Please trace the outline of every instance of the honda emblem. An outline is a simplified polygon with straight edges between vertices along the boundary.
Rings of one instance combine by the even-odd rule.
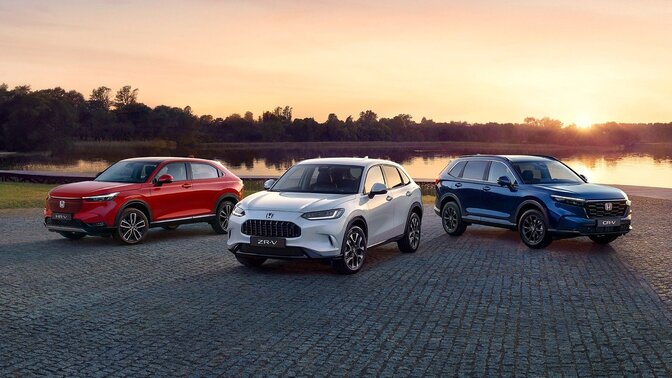
[[[65,207],[65,202],[64,200],[60,200],[59,203],[59,207],[62,209],[66,208]]]
[[[613,207],[613,204],[608,202],[606,204],[605,202],[604,209],[607,211],[611,211]]]
[[[272,219],[274,215],[274,214],[269,212],[269,213],[266,214],[266,219]]]

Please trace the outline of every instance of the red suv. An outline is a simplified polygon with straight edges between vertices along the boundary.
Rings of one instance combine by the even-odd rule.
[[[169,158],[149,157],[122,160],[98,174],[94,181],[79,182],[63,185],[52,189],[47,198],[44,216],[47,229],[70,239],[79,239],[87,235],[111,235],[124,244],[135,244],[144,240],[150,227],[162,227],[171,231],[184,223],[209,222],[216,233],[225,233],[228,226],[229,216],[235,204],[242,198],[243,182],[218,162],[191,158]]]

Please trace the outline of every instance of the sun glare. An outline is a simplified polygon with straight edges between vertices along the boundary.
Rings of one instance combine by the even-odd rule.
[[[593,123],[592,119],[589,116],[585,115],[581,115],[576,118],[576,119],[575,123],[578,128],[583,129],[588,129],[592,127]]]

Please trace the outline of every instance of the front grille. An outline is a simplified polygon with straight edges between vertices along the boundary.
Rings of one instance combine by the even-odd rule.
[[[261,220],[248,220],[243,223],[241,230],[242,233],[251,236],[274,237],[294,238],[301,236],[301,228],[292,222],[283,221]]]
[[[56,197],[54,198],[50,198],[48,202],[49,208],[52,212],[65,213],[77,213],[80,209],[82,205],[82,199],[63,199]],[[61,202],[64,205],[61,208]]]
[[[612,217],[621,217],[626,215],[627,206],[625,201],[596,201],[594,202],[587,202],[585,205],[585,209],[587,214],[589,218]],[[606,203],[611,203],[612,209],[607,211],[605,208]]]

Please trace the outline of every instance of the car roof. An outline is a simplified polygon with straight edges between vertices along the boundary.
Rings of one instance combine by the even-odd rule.
[[[375,159],[366,157],[362,158],[356,157],[335,157],[331,158],[317,158],[304,160],[296,164],[322,164],[345,165],[361,166],[365,167],[378,164],[387,164],[402,167],[397,163],[392,161],[381,159]]]
[[[200,162],[205,162],[210,163],[214,162],[213,160],[203,159],[198,158],[176,157],[137,157],[135,158],[123,159],[123,161],[135,161],[150,162],[159,163],[167,161],[179,161]]]
[[[547,161],[558,160],[553,157],[541,155],[498,155],[478,154],[473,155],[464,155],[459,157],[460,159],[467,158],[477,158],[492,159],[503,160],[513,162],[518,162],[527,161],[525,162],[534,161]]]

